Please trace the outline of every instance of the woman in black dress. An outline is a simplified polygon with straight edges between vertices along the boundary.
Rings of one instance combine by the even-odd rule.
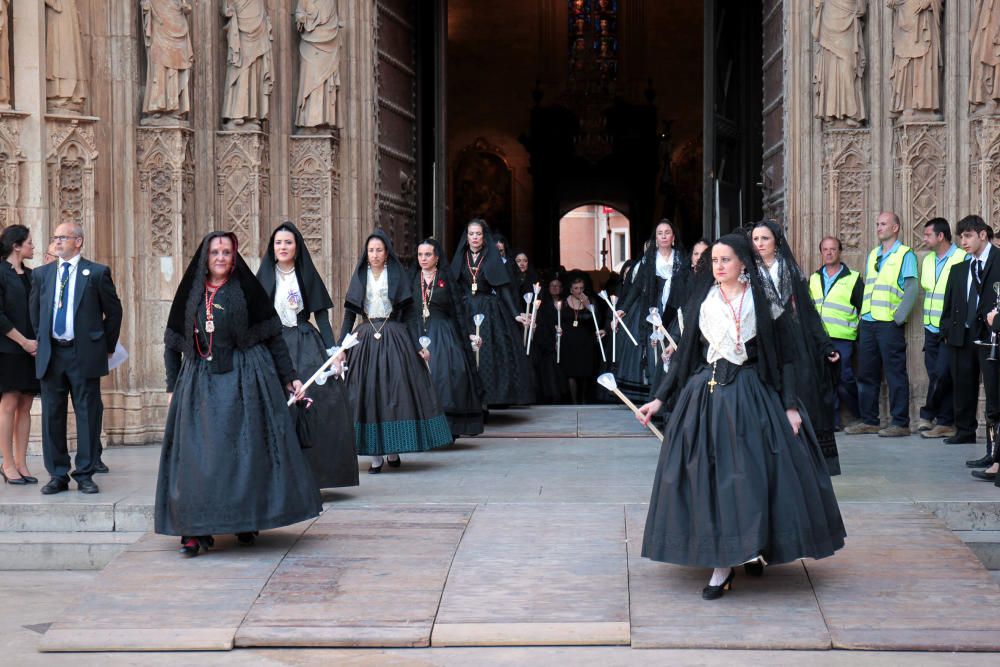
[[[390,467],[400,467],[400,453],[425,451],[450,444],[453,440],[451,430],[440,405],[427,368],[417,352],[419,348],[408,329],[409,312],[414,306],[411,284],[384,231],[376,230],[365,240],[365,247],[349,285],[345,301],[345,316],[340,339],[353,330],[359,339],[358,345],[348,351],[348,388],[354,410],[355,453],[372,457],[369,474],[380,473],[386,456]],[[359,315],[363,320],[355,326]]]
[[[523,329],[528,319],[516,302],[511,276],[500,257],[484,220],[476,219],[468,223],[459,243],[452,261],[452,273],[458,281],[469,312],[473,315],[481,314],[485,317],[480,329],[481,345],[478,368],[485,391],[485,399],[488,406],[507,405],[527,405],[533,403],[535,395],[531,367],[523,345]]]
[[[760,574],[764,561],[779,564],[805,557],[824,558],[842,547],[846,535],[826,464],[807,414],[799,410],[799,396],[815,389],[795,386],[796,346],[804,344],[780,315],[781,301],[756,269],[753,249],[743,234],[729,234],[710,248],[712,272],[701,275],[684,309],[685,331],[666,377],[657,390],[655,399],[640,408],[639,420],[645,423],[667,403],[673,404],[661,449],[645,528],[642,555],[650,559],[682,565],[716,568],[702,597],[714,600],[730,588],[737,565],[748,562],[747,573]]]
[[[270,297],[282,323],[282,335],[290,353],[294,367],[305,377],[321,367],[332,353],[335,345],[329,314],[333,304],[326,287],[315,267],[303,237],[293,223],[285,221],[272,233],[267,252],[262,259],[257,277]],[[340,377],[340,365],[335,361],[323,384],[317,382],[307,391],[312,403],[303,416],[308,422],[309,442],[300,442],[319,489],[354,486],[359,484],[357,459],[354,449],[353,415],[345,382]],[[310,324],[311,316],[317,325]]]
[[[691,251],[690,263],[692,272],[697,273],[700,269],[700,260],[705,251],[709,247],[709,243],[705,238],[701,238],[693,244]]]
[[[517,302],[520,306],[522,304],[524,294],[533,294],[534,284],[540,281],[539,275],[532,266],[526,253],[520,251],[515,254],[516,279],[516,293],[522,300]]]
[[[463,435],[473,436],[483,433],[483,390],[475,364],[474,351],[478,345],[474,332],[472,317],[467,311],[456,281],[452,277],[439,242],[433,239],[426,239],[419,244],[417,250],[418,269],[412,274],[412,293],[420,295],[420,306],[411,310],[410,326],[416,343],[423,336],[432,341],[427,349],[421,349],[420,355],[427,364],[441,405],[449,424],[453,439]]]
[[[31,270],[24,265],[24,260],[33,259],[33,245],[28,227],[15,223],[6,228],[0,236],[0,453],[4,459],[0,471],[6,483],[16,485],[36,484],[38,480],[29,473],[26,458],[30,429],[30,413],[32,401],[40,392],[39,382],[36,378],[34,356],[37,349],[37,343],[30,319],[28,306],[31,289]]]
[[[758,267],[764,277],[770,281],[781,300],[784,316],[806,344],[795,347],[801,356],[795,367],[799,386],[816,387],[816,391],[804,393],[800,397],[821,446],[831,475],[839,475],[841,471],[835,433],[834,410],[835,375],[840,356],[825,330],[808,290],[808,284],[791,251],[780,227],[772,221],[763,221],[756,224],[751,231],[751,238],[758,255]]]
[[[253,544],[258,531],[288,525],[315,517],[322,511],[319,493],[299,444],[286,401],[285,390],[301,398],[302,388],[281,334],[282,326],[271,300],[240,255],[235,233],[214,231],[206,236],[183,276],[170,309],[164,340],[167,390],[172,393],[165,427],[155,498],[155,533],[181,536],[181,554],[191,557],[214,544],[214,534],[235,533],[241,545]]]
[[[647,321],[651,308],[656,308],[666,329],[671,332],[677,310],[687,297],[688,283],[691,273],[689,262],[674,224],[669,220],[663,219],[656,226],[634,279],[625,296],[616,306],[639,345],[635,346],[624,332],[617,334],[618,386],[634,400],[646,400],[663,378],[663,361],[655,343],[649,338],[654,329]]]
[[[545,287],[540,294],[540,304],[536,318],[536,325],[532,338],[530,357],[534,374],[537,402],[544,404],[561,403],[568,392],[568,383],[558,363],[561,359],[562,352],[560,339],[562,332],[560,325],[562,316],[566,313],[565,296],[562,291],[562,280],[557,273],[544,282]],[[557,360],[557,345],[559,353]]]
[[[585,290],[585,278],[579,274],[571,274],[570,282],[570,290],[563,304],[561,316],[562,323],[561,333],[560,369],[568,382],[571,401],[575,404],[583,404],[592,398],[590,390],[598,373],[599,365],[596,356],[600,354],[597,345],[601,345],[605,331],[599,328],[595,332],[595,320],[590,308],[592,302]]]

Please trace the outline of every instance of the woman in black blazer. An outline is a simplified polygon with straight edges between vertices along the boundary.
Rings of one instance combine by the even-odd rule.
[[[28,305],[31,288],[31,270],[24,265],[24,261],[33,258],[33,246],[28,228],[15,224],[6,228],[0,236],[0,452],[3,458],[0,474],[8,484],[23,485],[37,483],[37,479],[29,474],[26,458],[30,427],[30,412],[32,401],[40,390],[35,371],[34,356],[37,350],[37,342],[30,322]]]

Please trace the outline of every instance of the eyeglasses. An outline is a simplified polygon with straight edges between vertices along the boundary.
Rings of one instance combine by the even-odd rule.
[[[58,235],[51,237],[51,241],[56,242],[64,242],[71,239],[78,239],[83,237],[77,236]]]

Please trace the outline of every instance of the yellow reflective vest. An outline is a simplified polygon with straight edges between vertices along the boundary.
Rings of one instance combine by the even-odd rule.
[[[921,286],[925,293],[923,304],[923,325],[938,328],[943,312],[944,293],[952,267],[966,260],[966,252],[960,248],[956,248],[941,270],[940,276],[936,275],[936,266],[937,258],[935,252],[930,252],[923,258],[920,275]]]
[[[896,250],[884,258],[880,270],[876,270],[876,264],[879,254],[879,247],[875,248],[869,253],[866,266],[864,296],[862,304],[861,315],[870,314],[874,321],[888,322],[893,321],[893,317],[901,302],[905,291],[898,286],[904,258],[911,250],[908,246],[901,244]]]
[[[847,273],[835,281],[828,294],[824,297],[823,292],[823,277],[817,272],[811,275],[809,283],[810,295],[820,316],[827,334],[832,338],[844,340],[856,340],[858,335],[859,314],[850,301],[860,275],[858,272],[847,269]],[[825,271],[824,267],[819,271]]]

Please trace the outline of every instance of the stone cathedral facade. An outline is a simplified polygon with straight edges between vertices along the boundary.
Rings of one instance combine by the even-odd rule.
[[[409,0],[0,0],[0,225],[22,222],[42,242],[61,221],[74,220],[85,228],[84,255],[110,265],[126,310],[122,341],[132,359],[104,381],[106,437],[112,445],[158,442],[167,402],[163,387],[162,336],[169,302],[187,259],[201,236],[212,229],[234,230],[247,260],[254,262],[275,223],[287,217],[300,227],[339,304],[363,237],[377,225],[388,229],[403,252],[412,252],[417,236],[417,150],[420,118],[415,84],[413,3]],[[1000,228],[1000,0],[764,0],[762,12],[764,210],[784,220],[804,268],[815,269],[819,239],[829,233],[844,240],[846,262],[858,269],[875,241],[874,220],[880,210],[895,210],[904,221],[903,240],[918,250],[924,221],[939,215],[952,221],[974,212]],[[921,331],[916,316],[910,326],[910,363],[914,409],[922,399]],[[648,0],[619,0],[629,16],[641,16]],[[552,7],[546,14],[566,13],[565,1],[533,0]],[[436,211],[430,227],[444,234]]]

